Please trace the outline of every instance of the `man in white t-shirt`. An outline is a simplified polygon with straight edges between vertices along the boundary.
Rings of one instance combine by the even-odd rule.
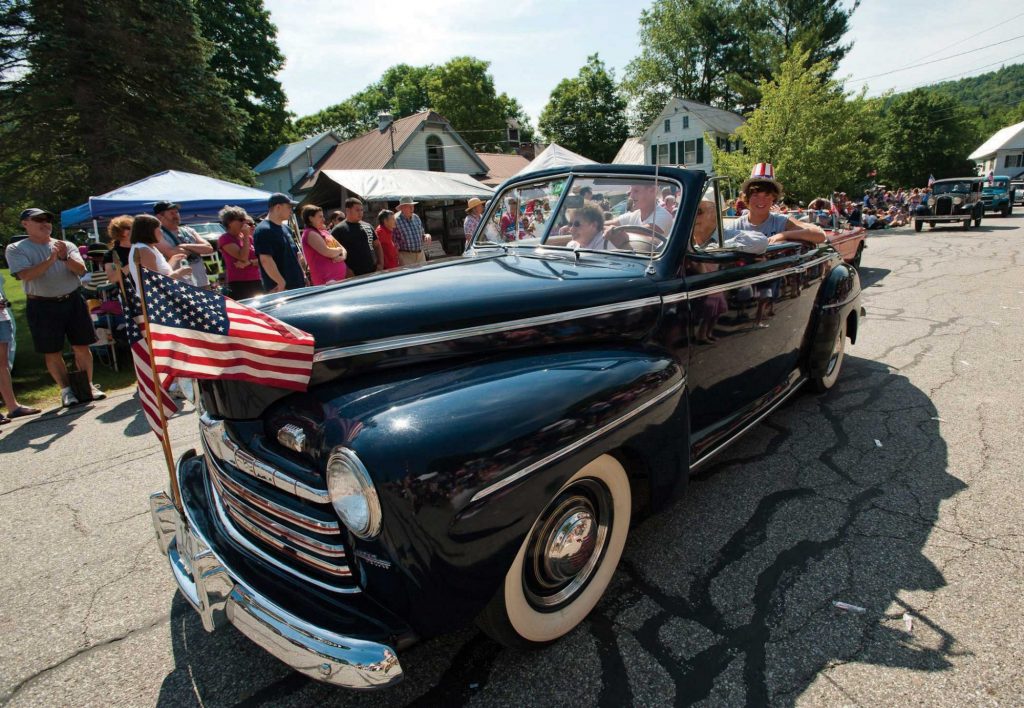
[[[658,197],[657,186],[653,183],[649,184],[635,184],[629,188],[629,197],[636,209],[606,222],[606,226],[614,227],[623,226],[645,226],[652,227],[666,237],[670,234],[674,216],[658,203]]]

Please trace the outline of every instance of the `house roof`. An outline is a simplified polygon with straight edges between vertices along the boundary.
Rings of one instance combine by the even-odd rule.
[[[746,121],[743,117],[735,113],[687,99],[673,98],[665,107],[658,117],[647,129],[641,137],[642,140],[649,140],[651,132],[661,125],[665,118],[680,112],[686,112],[696,116],[706,124],[713,131],[725,134],[731,134]]]
[[[289,165],[304,154],[307,149],[315,145],[326,136],[333,136],[336,142],[341,142],[330,130],[326,132],[295,142],[280,146],[266,158],[253,168],[255,173],[260,174]]]
[[[489,153],[477,153],[478,158],[488,167],[487,175],[480,180],[483,184],[494,187],[516,174],[529,164],[529,160],[517,154]]]
[[[977,160],[982,159],[995,154],[998,150],[1008,148],[1012,149],[1024,147],[1024,121],[1016,124],[1000,129],[970,155],[968,159]]]
[[[461,144],[470,155],[475,157],[475,153],[450,125],[444,117],[433,111],[425,111],[393,121],[394,148],[392,151],[392,137],[388,131],[381,132],[375,129],[355,138],[337,145],[316,165],[316,171],[301,183],[297,188],[300,192],[315,185],[320,170],[363,169],[385,169],[391,165],[395,156],[400,153],[416,131],[422,129],[426,123],[438,124],[448,131],[452,138]],[[480,168],[480,173],[485,173],[488,167],[477,158]]]
[[[644,147],[638,138],[627,138],[612,161],[613,164],[645,164],[645,160]]]

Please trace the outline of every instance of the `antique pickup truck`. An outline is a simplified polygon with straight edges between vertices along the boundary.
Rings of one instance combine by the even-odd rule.
[[[848,340],[855,340],[862,314],[858,273],[828,244],[778,243],[759,254],[734,250],[719,236],[696,247],[690,235],[707,180],[703,172],[671,168],[592,165],[548,171],[514,179],[498,190],[466,255],[321,288],[294,291],[250,302],[316,337],[316,357],[309,391],[298,393],[230,381],[204,381],[196,388],[203,452],[187,452],[175,464],[185,518],[164,492],[150,498],[158,540],[182,592],[210,631],[226,621],[299,672],[332,684],[364,689],[386,686],[403,677],[398,655],[411,644],[475,621],[496,640],[517,648],[543,647],[574,629],[599,602],[617,566],[632,521],[683,491],[689,475],[807,384],[822,392],[836,385]],[[598,234],[607,215],[619,214],[599,242],[582,238],[596,207],[580,197],[583,187],[602,197]],[[680,197],[678,213],[644,210],[666,186]]]

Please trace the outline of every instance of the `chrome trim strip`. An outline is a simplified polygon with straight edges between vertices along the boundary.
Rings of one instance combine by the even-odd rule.
[[[336,565],[313,557],[297,549],[290,546],[247,519],[232,507],[225,505],[226,512],[235,522],[247,531],[260,538],[260,540],[276,548],[281,551],[292,555],[295,559],[303,562],[328,574],[346,578],[351,576],[351,571],[347,566],[342,564]]]
[[[454,330],[449,330],[410,336],[398,336],[342,347],[322,349],[314,354],[314,363],[407,347],[422,346],[476,336],[481,336],[519,329],[540,326],[627,310],[642,308],[661,304],[661,298],[656,296],[646,298],[564,312]]]
[[[722,285],[713,286],[696,290],[666,295],[662,298],[665,304],[669,304],[692,299],[696,299],[704,296],[777,279],[784,276],[802,273],[809,269],[832,259],[832,255],[826,255],[818,258],[810,262],[778,271],[748,278]]]
[[[211,477],[212,481],[218,488],[218,492],[228,503],[229,511],[233,509],[248,521],[261,527],[266,531],[278,534],[284,540],[305,548],[310,551],[332,557],[344,558],[346,554],[345,546],[326,543],[309,537],[278,523],[251,507],[228,490],[220,486],[219,481],[216,477]]]
[[[319,520],[289,509],[263,497],[254,494],[237,483],[219,466],[219,462],[211,454],[210,458],[216,473],[216,480],[223,484],[231,494],[249,505],[276,516],[281,519],[315,532],[329,535],[340,534],[340,523]]]
[[[471,498],[470,503],[474,503],[538,470],[571,453],[633,418],[677,392],[685,385],[687,379],[683,378],[672,386],[636,408],[604,426],[540,460],[527,466],[480,490]]]
[[[767,409],[726,440],[720,443],[697,462],[689,466],[690,473],[702,466],[708,461],[731,444],[740,437],[748,430],[759,423],[766,417],[772,413],[805,383],[807,379],[801,379],[784,395],[780,398]]]
[[[228,435],[224,427],[224,421],[211,418],[207,413],[203,413],[200,418],[201,432],[205,448],[216,458],[231,461],[237,469],[255,478],[300,498],[317,503],[325,504],[331,502],[327,490],[315,488],[298,481],[289,475],[263,462],[234,442]]]
[[[213,506],[219,520],[231,536],[234,541],[251,553],[257,556],[262,560],[291,575],[329,591],[345,594],[351,594],[363,592],[358,586],[339,586],[331,585],[306,575],[297,569],[281,562],[260,549],[238,533],[229,519],[225,516],[222,503],[217,494],[216,490],[212,488],[213,500]],[[232,577],[237,577],[233,572]],[[194,528],[194,524],[189,525]]]

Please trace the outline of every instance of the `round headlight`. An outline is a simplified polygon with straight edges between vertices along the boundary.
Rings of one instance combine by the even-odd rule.
[[[377,494],[369,475],[355,453],[348,448],[338,447],[333,450],[327,465],[327,487],[332,504],[340,519],[352,533],[361,538],[367,539],[375,536],[379,533],[381,522],[381,510]]]
[[[963,199],[960,197],[956,197],[952,200],[955,205],[959,205],[963,203]]]

